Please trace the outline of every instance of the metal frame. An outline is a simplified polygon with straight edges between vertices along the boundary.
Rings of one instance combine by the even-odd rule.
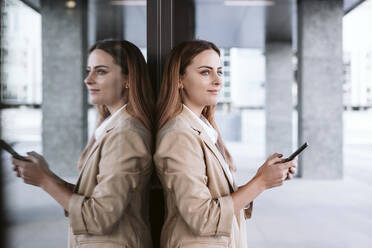
[[[156,97],[160,87],[162,75],[162,69],[167,55],[173,47],[173,18],[174,0],[148,0],[147,3],[147,58],[151,82],[152,82]]]

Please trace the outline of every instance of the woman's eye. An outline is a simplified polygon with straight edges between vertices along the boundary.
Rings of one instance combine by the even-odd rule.
[[[209,75],[209,71],[205,71],[201,72],[201,74],[206,76]]]
[[[220,77],[221,75],[222,77],[223,73],[222,71],[218,71],[217,73]]]
[[[97,73],[99,75],[103,75],[107,73],[103,70],[98,70]]]

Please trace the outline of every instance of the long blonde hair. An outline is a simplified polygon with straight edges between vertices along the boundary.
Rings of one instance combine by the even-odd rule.
[[[98,49],[102,50],[111,55],[115,63],[120,66],[122,72],[128,79],[129,87],[123,91],[123,98],[126,104],[127,104],[126,109],[129,114],[140,121],[152,133],[154,129],[154,122],[153,118],[154,108],[154,100],[153,89],[149,79],[149,75],[146,62],[139,48],[127,41],[123,40],[106,39],[106,40],[97,41],[89,50],[89,54]],[[98,117],[96,128],[107,118],[111,115],[108,109],[105,105],[97,105]],[[80,167],[86,158],[87,154],[95,142],[94,134],[90,139],[81,156],[78,164]]]
[[[194,57],[206,50],[214,50],[220,57],[220,51],[214,43],[202,40],[192,40],[181,43],[172,49],[168,57],[164,68],[162,82],[157,103],[157,124],[156,128],[159,130],[170,120],[179,114],[182,110],[182,105],[183,103],[181,90],[179,88],[180,77],[184,74],[188,65],[190,65]],[[207,106],[202,110],[202,114],[210,123],[218,133],[217,146],[225,159],[229,164],[231,169],[235,170],[235,167],[233,163],[232,158],[223,141],[219,130],[215,121],[214,115],[216,107],[215,105],[213,106]]]

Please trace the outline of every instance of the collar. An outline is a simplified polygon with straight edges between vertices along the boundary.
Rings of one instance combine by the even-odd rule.
[[[103,121],[100,125],[95,131],[94,135],[96,140],[98,140],[106,130],[106,126],[107,128],[111,122],[116,118],[123,109],[125,109],[127,104],[126,104],[121,107],[121,108],[116,111]]]
[[[183,103],[184,110],[185,108],[198,123],[199,123],[206,133],[210,138],[215,145],[216,143],[218,138],[218,134],[217,132],[212,126],[207,119],[203,116],[199,118],[195,113],[184,104]]]

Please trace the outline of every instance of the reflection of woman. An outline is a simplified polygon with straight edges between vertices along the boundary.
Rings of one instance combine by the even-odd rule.
[[[157,172],[164,188],[167,206],[167,214],[161,237],[162,247],[246,247],[245,219],[250,217],[254,198],[266,189],[281,185],[286,178],[290,178],[295,166],[294,162],[282,163],[281,154],[273,154],[258,170],[254,178],[242,187],[237,188],[232,172],[234,167],[229,153],[225,147],[214,120],[214,113],[218,94],[222,86],[222,70],[219,50],[214,44],[206,41],[190,41],[182,43],[173,49],[169,56],[164,70],[164,74],[158,102],[158,133],[154,158]]]
[[[147,216],[147,189],[151,171],[151,149],[152,139],[150,133],[151,125],[150,110],[152,95],[146,64],[140,50],[134,45],[126,41],[104,40],[96,43],[90,50],[87,68],[88,73],[85,82],[91,96],[92,103],[97,105],[99,112],[99,120],[93,136],[82,155],[78,164],[80,172],[76,185],[70,185],[52,173],[42,156],[34,152],[28,153],[28,158],[32,162],[24,162],[13,158],[13,163],[18,176],[22,177],[26,183],[41,187],[63,206],[70,220],[69,247],[152,247]]]

